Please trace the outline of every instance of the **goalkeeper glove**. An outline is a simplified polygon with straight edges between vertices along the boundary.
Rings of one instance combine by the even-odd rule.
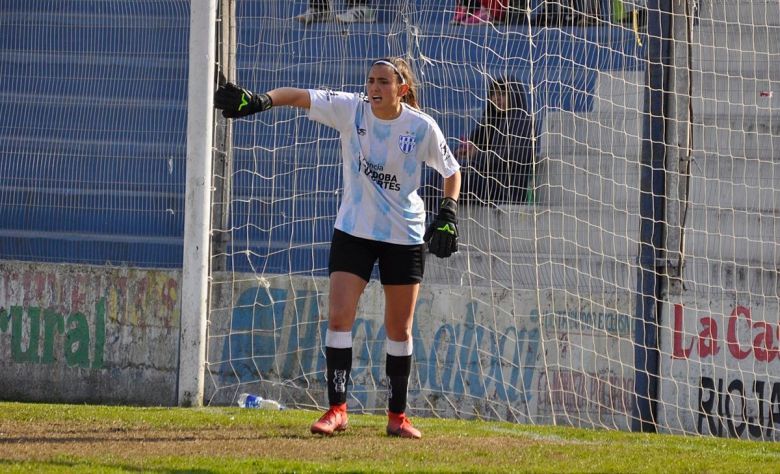
[[[429,251],[440,258],[444,258],[449,257],[458,250],[457,210],[458,206],[457,201],[446,196],[441,202],[439,211],[435,219],[425,232],[424,241],[428,242]]]
[[[245,116],[270,109],[273,105],[271,98],[267,93],[255,94],[232,83],[228,82],[219,86],[214,95],[214,105],[217,109],[221,109],[223,117],[228,118],[236,118]]]

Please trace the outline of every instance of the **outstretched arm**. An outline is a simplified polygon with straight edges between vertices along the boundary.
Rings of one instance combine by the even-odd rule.
[[[305,108],[310,108],[311,103],[308,90],[289,87],[285,87],[272,90],[267,93],[271,98],[274,106],[289,106]]]
[[[285,105],[306,108],[310,108],[310,100],[308,90],[302,89],[285,87],[275,89],[267,93],[255,94],[230,82],[222,84],[215,92],[214,99],[215,108],[223,110],[222,115],[227,118],[237,118],[264,111],[274,106]]]

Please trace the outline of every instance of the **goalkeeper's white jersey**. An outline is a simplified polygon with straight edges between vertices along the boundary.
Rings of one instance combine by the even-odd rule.
[[[438,125],[430,116],[405,104],[399,117],[392,120],[383,120],[375,117],[368,102],[359,94],[310,89],[311,106],[308,113],[310,119],[340,131],[343,165],[344,192],[334,227],[353,236],[395,244],[410,245],[423,243],[425,219],[423,202],[416,191],[420,186],[423,162],[447,178],[459,170],[459,164],[453,156]]]

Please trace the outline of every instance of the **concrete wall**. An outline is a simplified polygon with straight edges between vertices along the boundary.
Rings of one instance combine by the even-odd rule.
[[[682,298],[676,298],[665,305],[661,339],[662,402],[659,406],[659,417],[664,431],[675,433],[693,433],[750,439],[780,440],[780,346],[780,324],[778,320],[780,309],[776,298],[767,299],[738,294],[704,295],[685,294]]]
[[[0,399],[20,401],[82,402],[148,405],[176,405],[177,362],[180,319],[180,273],[176,272],[86,266],[24,263],[3,261],[0,265]]]
[[[415,358],[409,404],[414,415],[507,419],[524,422],[606,426],[627,429],[633,387],[632,294],[601,292],[598,301],[559,290],[509,290],[426,284],[420,296],[414,329]],[[0,400],[153,405],[175,405],[180,311],[180,275],[175,272],[82,266],[0,262]],[[313,407],[325,405],[323,337],[327,322],[327,279],[281,276],[267,279],[251,274],[216,274],[214,280],[209,327],[206,404],[233,404],[240,391],[254,391],[292,406]],[[354,360],[350,404],[355,411],[382,412],[385,408],[383,298],[380,284],[372,281],[362,299],[354,332]]]
[[[659,415],[663,428],[674,433],[696,433],[720,436],[777,440],[780,429],[780,291],[778,268],[780,261],[780,121],[777,113],[780,100],[776,86],[780,80],[780,3],[760,0],[737,0],[725,2],[701,2],[700,18],[692,30],[693,46],[688,50],[692,65],[693,161],[691,167],[690,200],[687,206],[682,284],[671,290],[663,309],[661,332],[661,376]]]
[[[413,372],[409,393],[410,412],[416,416],[475,417],[538,423],[557,423],[627,429],[633,390],[633,327],[631,320],[634,299],[629,292],[600,293],[598,300],[583,298],[562,290],[508,290],[424,283],[415,315]],[[327,279],[283,276],[268,279],[236,274],[216,276],[212,301],[220,310],[213,313],[209,325],[209,378],[215,385],[209,386],[206,400],[213,404],[233,404],[238,393],[250,391],[299,407],[321,407],[327,404],[324,381],[324,334],[327,327]],[[386,409],[385,360],[385,334],[382,328],[384,299],[380,284],[370,283],[361,301],[354,330],[352,383],[348,403],[352,410],[379,413]]]

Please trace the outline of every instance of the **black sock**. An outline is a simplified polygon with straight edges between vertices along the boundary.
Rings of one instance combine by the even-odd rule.
[[[387,353],[386,364],[386,373],[388,377],[388,403],[389,411],[395,413],[401,413],[405,412],[407,401],[407,393],[409,377],[411,370],[411,364],[412,356],[394,356]]]
[[[346,403],[347,391],[346,389],[349,379],[352,361],[352,348],[336,348],[326,347],[327,384],[328,390],[328,400],[330,405],[338,405]]]

